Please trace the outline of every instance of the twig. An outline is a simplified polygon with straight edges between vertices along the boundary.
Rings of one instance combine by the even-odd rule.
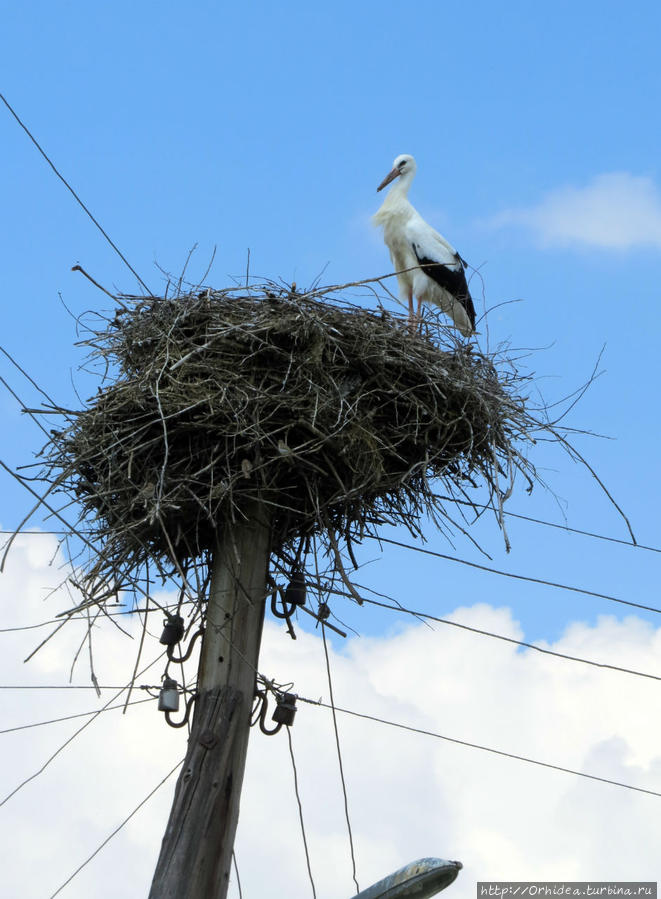
[[[77,271],[81,273],[95,286],[105,294],[118,303],[123,310],[127,312],[127,308],[118,297],[114,295],[101,285],[78,264],[72,266],[71,271]]]

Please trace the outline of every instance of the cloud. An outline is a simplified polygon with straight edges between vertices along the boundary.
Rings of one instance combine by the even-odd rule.
[[[656,879],[661,826],[655,811],[658,799],[339,713],[338,719],[360,885],[364,888],[411,859],[431,854],[460,859],[465,867],[447,895],[459,899],[474,897],[476,879],[601,879]],[[661,755],[649,712],[658,705],[658,683],[559,660],[452,628],[432,630],[417,622],[385,637],[352,639],[330,652],[336,704],[370,715],[644,787],[661,790]],[[185,752],[185,731],[169,729],[152,703],[100,715],[46,769],[0,809],[4,894],[29,899],[51,895],[158,783]],[[244,896],[310,896],[286,736],[251,736],[236,850]],[[332,722],[328,710],[301,703],[292,734],[313,873],[319,899],[345,899],[354,893]],[[146,896],[174,789],[174,777],[62,892],[63,899]],[[46,588],[57,586],[63,574],[49,566],[54,547],[51,537],[20,537],[0,581],[0,605],[5,611],[4,628],[38,622],[71,604],[61,590],[46,600]],[[661,631],[633,616],[621,622],[605,615],[594,627],[574,621],[551,649],[655,672],[661,652]],[[320,634],[299,631],[294,643],[276,622],[266,622],[260,669],[281,682],[294,680],[296,691],[310,698],[329,698]],[[82,622],[62,629],[26,667],[21,661],[50,629],[3,635],[4,683],[65,683],[85,628]],[[2,797],[33,772],[87,719],[76,720],[3,735]],[[100,707],[94,691],[28,691],[4,692],[3,728]],[[138,642],[100,625],[94,646],[94,666],[102,683],[120,685],[130,678]],[[517,638],[525,637],[508,610],[484,603],[454,610],[457,620]],[[146,641],[145,663],[158,655],[159,614]],[[83,649],[73,682],[89,684],[87,648]],[[158,664],[137,682],[158,684],[161,670]]]
[[[542,245],[566,247],[576,245],[608,249],[626,250],[636,247],[651,246],[661,248],[661,195],[652,178],[622,172],[600,174],[584,187],[563,187],[550,192],[537,205],[527,209],[512,209],[504,211],[491,220],[491,226],[498,227],[521,226],[532,231]]]

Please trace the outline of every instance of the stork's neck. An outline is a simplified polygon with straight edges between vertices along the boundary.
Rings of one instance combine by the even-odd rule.
[[[414,211],[407,197],[408,192],[414,176],[414,172],[399,177],[393,184],[389,190],[381,206],[373,218],[374,225],[385,224],[386,219],[394,217],[402,217],[407,218]]]
[[[393,205],[407,200],[407,195],[415,175],[415,171],[410,171],[395,180],[389,190],[383,205],[387,203]]]

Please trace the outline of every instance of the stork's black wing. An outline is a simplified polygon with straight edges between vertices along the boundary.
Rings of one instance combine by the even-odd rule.
[[[465,310],[471,323],[472,328],[475,329],[475,311],[473,301],[470,294],[464,270],[465,263],[459,254],[455,254],[456,267],[450,267],[430,258],[425,254],[420,246],[413,243],[413,247],[417,260],[424,272],[442,288],[448,292]]]

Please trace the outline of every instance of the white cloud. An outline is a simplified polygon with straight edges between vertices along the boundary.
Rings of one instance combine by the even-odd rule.
[[[490,223],[496,227],[518,225],[532,230],[543,246],[570,246],[576,244],[600,248],[624,250],[639,246],[661,247],[661,195],[652,178],[621,172],[599,174],[583,187],[568,186],[551,191],[537,205],[527,209],[511,209],[498,214]]]
[[[465,867],[447,895],[462,899],[474,896],[477,879],[656,879],[660,836],[658,799],[347,716],[338,715],[360,882],[363,888],[416,856],[435,855],[461,859]],[[661,789],[661,756],[650,710],[658,707],[658,683],[557,660],[451,628],[431,629],[417,623],[385,638],[353,639],[331,657],[337,704],[379,717],[653,789]],[[29,899],[50,895],[185,754],[185,732],[168,729],[152,703],[100,716],[37,778],[0,809],[4,894]],[[286,737],[252,733],[237,846],[244,896],[309,897]],[[343,899],[354,894],[330,713],[301,703],[292,735],[318,899]],[[147,896],[174,785],[173,778],[62,892],[63,899]],[[57,584],[62,574],[47,566],[54,546],[48,537],[21,537],[0,582],[0,605],[5,611],[5,628],[42,620],[69,603],[62,595],[44,602],[44,587]],[[634,617],[621,621],[606,616],[593,627],[574,622],[552,648],[655,672],[661,652],[661,631]],[[320,635],[300,632],[295,643],[274,622],[266,623],[260,668],[280,681],[293,680],[300,695],[329,697]],[[27,667],[20,662],[47,630],[3,634],[3,683],[63,683],[84,629],[64,628]],[[2,735],[4,764],[0,773],[2,796],[35,770],[82,722],[74,721]],[[99,706],[92,691],[4,692],[3,728]],[[122,684],[130,676],[137,645],[105,625],[95,643],[95,667],[102,682]],[[506,609],[480,604],[454,611],[457,620],[519,638],[522,631]],[[144,655],[150,659],[158,654],[159,615]],[[88,683],[83,652],[77,682]],[[158,683],[160,667],[138,681]]]

